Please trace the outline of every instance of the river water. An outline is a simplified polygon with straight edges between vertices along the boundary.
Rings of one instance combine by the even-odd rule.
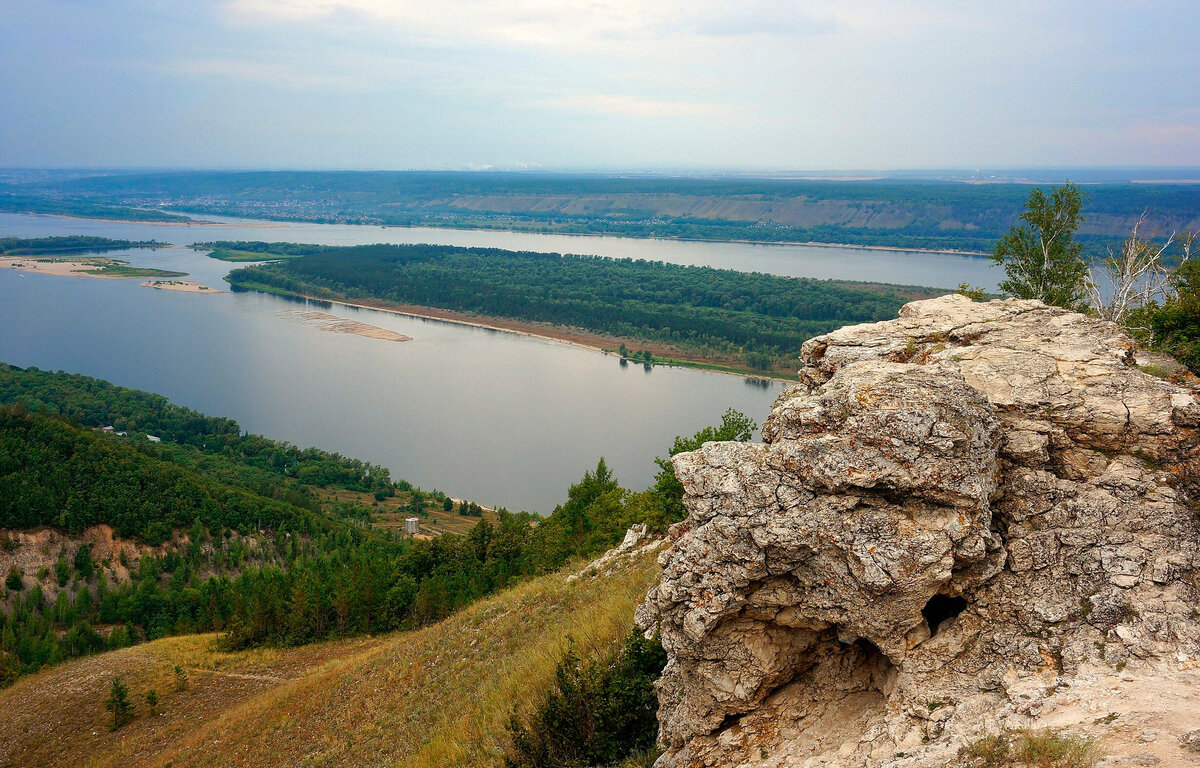
[[[485,504],[546,513],[565,499],[566,488],[604,456],[623,485],[644,489],[673,438],[718,421],[726,408],[735,407],[761,423],[782,386],[722,374],[662,367],[620,366],[614,357],[556,342],[496,331],[335,305],[308,308],[390,329],[413,338],[401,343],[328,331],[301,316],[304,304],[252,293],[191,294],[142,288],[136,280],[59,277],[0,270],[0,360],[17,365],[81,373],[164,395],[181,405],[238,420],[244,429],[305,446],[313,445],[388,466],[395,477]],[[790,275],[948,286],[966,282],[993,289],[995,277],[985,260],[942,254],[451,230],[315,224],[260,225],[226,218],[214,226],[170,226],[0,214],[0,238],[80,234],[175,243],[228,239],[350,244],[423,242],[643,258]],[[231,266],[182,247],[114,253],[133,264],[189,272],[189,278],[220,289]]]

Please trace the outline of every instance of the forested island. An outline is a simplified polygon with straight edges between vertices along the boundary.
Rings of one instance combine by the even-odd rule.
[[[170,244],[154,241],[137,241],[80,235],[33,238],[10,237],[0,238],[0,256],[46,256],[71,255],[129,249],[166,247]]]
[[[663,356],[743,370],[787,372],[803,340],[848,323],[877,321],[894,317],[902,304],[913,298],[937,294],[934,289],[865,285],[638,260],[429,245],[383,245],[336,247],[287,243],[210,243],[215,256],[258,254],[259,260],[285,256],[285,261],[237,269],[227,277],[234,287],[410,310],[422,307],[578,329],[605,336],[609,348],[626,350],[631,346],[654,344],[657,352],[638,350],[641,361]]]

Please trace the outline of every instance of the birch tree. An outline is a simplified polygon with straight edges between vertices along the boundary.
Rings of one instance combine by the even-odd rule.
[[[1119,254],[1111,254],[1085,275],[1085,288],[1091,308],[1102,318],[1128,326],[1136,310],[1154,303],[1165,303],[1174,296],[1177,287],[1172,279],[1173,272],[1166,262],[1165,256],[1174,243],[1180,244],[1180,255],[1175,261],[1176,268],[1189,261],[1195,236],[1190,233],[1177,237],[1174,233],[1161,243],[1143,235],[1148,216],[1145,212],[1135,221],[1130,235],[1123,243]],[[1149,328],[1136,328],[1131,326],[1131,330],[1148,332]]]
[[[993,261],[1005,268],[1007,279],[998,286],[1002,291],[1017,298],[1042,300],[1046,304],[1075,309],[1083,305],[1086,294],[1085,288],[1086,264],[1083,258],[1081,245],[1072,239],[1082,220],[1082,194],[1077,185],[1068,182],[1063,186],[1055,188],[1048,198],[1040,187],[1032,190],[1021,218],[1024,224],[1012,227],[997,244],[991,257]]]

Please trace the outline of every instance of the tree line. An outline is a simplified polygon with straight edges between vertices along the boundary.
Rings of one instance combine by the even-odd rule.
[[[803,340],[849,323],[892,319],[906,300],[894,292],[867,290],[835,282],[639,260],[429,245],[307,246],[247,242],[221,244],[232,249],[300,257],[281,262],[233,270],[227,279],[236,287],[264,287],[320,298],[373,299],[573,327],[606,334],[657,340],[689,350],[739,355],[760,368],[797,353]]]
[[[163,247],[168,244],[155,241],[132,241],[80,235],[33,238],[24,238],[10,237],[0,238],[0,256],[32,256],[73,254],[137,248],[148,248]]]

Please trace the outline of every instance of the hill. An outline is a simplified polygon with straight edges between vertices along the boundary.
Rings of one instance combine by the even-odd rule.
[[[527,706],[550,686],[557,658],[571,637],[585,653],[609,646],[629,633],[634,608],[658,573],[653,553],[643,552],[604,575],[569,579],[566,573],[549,574],[482,601],[448,619],[424,629],[289,648],[221,652],[214,634],[170,638],[67,663],[21,680],[0,693],[0,765],[36,768],[43,766],[248,766],[385,765],[423,767],[496,765],[507,742],[505,729],[511,713]],[[112,717],[102,705],[113,677],[120,675],[136,698],[140,716],[117,732],[108,731]],[[162,713],[148,717],[141,696],[152,687],[158,693]],[[174,690],[174,666],[187,669],[187,690]]]
[[[832,243],[987,252],[1017,218],[1030,189],[1027,183],[988,184],[896,177],[860,180],[530,173],[266,171],[231,172],[108,173],[34,181],[15,187],[27,205],[115,211],[166,206],[204,213],[324,222],[432,226],[695,239]],[[1066,170],[1040,176],[1062,184],[1065,173],[1089,184],[1082,239],[1101,253],[1105,244],[1124,238],[1139,213],[1149,210],[1153,228],[1162,233],[1200,227],[1197,215],[1200,187],[1188,184],[1136,183],[1126,175]]]

